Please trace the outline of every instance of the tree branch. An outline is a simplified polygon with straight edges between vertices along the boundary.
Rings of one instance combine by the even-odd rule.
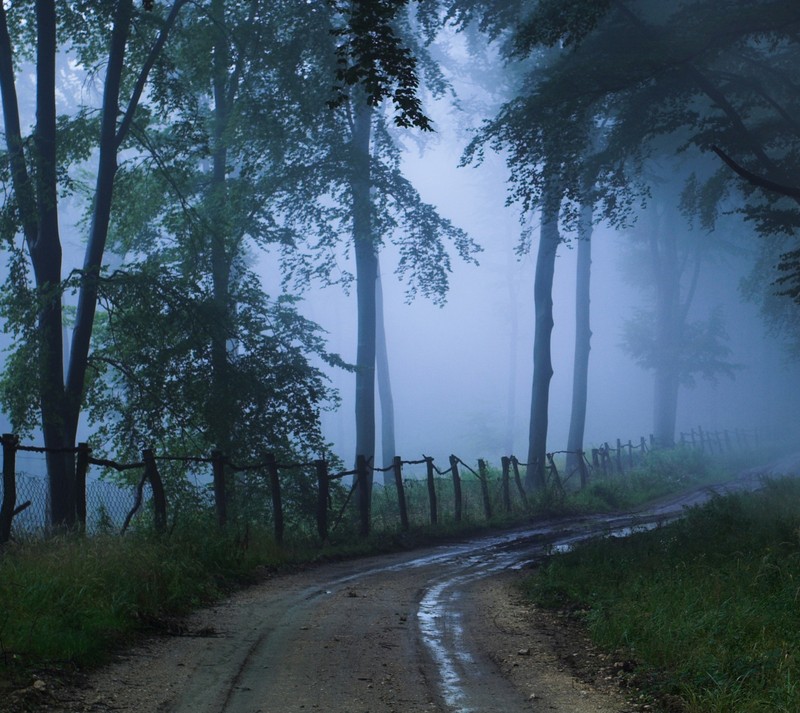
[[[728,166],[741,177],[753,185],[768,191],[776,193],[791,198],[800,204],[800,188],[778,183],[758,175],[741,166],[717,146],[712,145],[711,148],[723,161]]]
[[[175,0],[167,18],[141,69],[124,115],[119,125],[116,136],[116,149],[120,146],[128,132],[151,69],[162,50],[166,42],[168,35],[176,20],[179,11],[188,0]]]

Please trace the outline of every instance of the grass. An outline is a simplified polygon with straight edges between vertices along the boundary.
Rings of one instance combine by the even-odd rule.
[[[607,649],[623,651],[638,662],[637,680],[657,695],[681,699],[688,713],[775,713],[800,711],[800,529],[800,481],[785,479],[769,483],[762,493],[718,498],[672,525],[622,540],[606,540],[589,543],[574,552],[556,557],[525,585],[530,596],[544,606],[567,607],[582,614],[594,640]]]
[[[143,532],[127,536],[69,537],[12,545],[0,557],[0,663],[8,669],[32,664],[73,662],[82,665],[99,663],[118,644],[128,640],[132,633],[163,625],[165,619],[178,616],[229,591],[231,587],[252,578],[256,565],[267,561],[278,562],[281,556],[269,538],[242,548],[241,540],[198,522],[193,526],[186,525],[167,539]]]
[[[521,524],[537,517],[625,508],[700,481],[722,477],[706,461],[689,451],[675,451],[670,456],[655,455],[639,471],[595,483],[584,491],[547,492],[531,499],[530,510],[516,509],[514,515],[503,514],[499,471],[489,470],[494,518],[486,522],[479,482],[470,474],[463,475],[464,513],[462,523],[455,523],[452,510],[452,481],[440,477],[436,483],[440,509],[438,526],[428,524],[427,486],[421,481],[407,487],[411,532],[399,532],[394,488],[375,489],[373,515],[374,533],[368,538],[356,537],[356,517],[345,517],[323,547],[316,540],[312,518],[307,518],[306,530],[287,531],[287,544],[277,547],[266,523],[219,531],[209,514],[182,521],[165,537],[157,537],[144,525],[124,536],[106,534],[88,538],[77,536],[13,543],[0,552],[0,670],[12,673],[43,665],[96,665],[133,634],[159,628],[196,607],[212,601],[259,576],[259,572],[297,566],[304,563],[401,550],[456,539],[482,531]]]

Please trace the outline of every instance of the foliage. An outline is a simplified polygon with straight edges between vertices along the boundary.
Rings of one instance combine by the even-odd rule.
[[[694,387],[696,374],[715,384],[720,374],[733,378],[738,367],[730,361],[731,349],[726,345],[727,335],[721,308],[715,308],[706,320],[696,320],[683,324],[670,368],[676,368],[681,384],[687,387]],[[640,310],[631,318],[625,321],[623,331],[623,346],[637,364],[646,370],[656,370],[664,359],[671,358],[660,347],[655,334],[656,326],[652,313]]]
[[[8,277],[0,289],[0,315],[3,319],[3,331],[13,336],[12,345],[7,348],[2,373],[0,377],[0,401],[14,432],[25,436],[30,435],[36,424],[38,415],[36,411],[39,382],[36,366],[38,362],[38,343],[35,337],[38,299],[36,290],[31,283],[27,261],[22,250],[11,242],[8,247]]]
[[[146,534],[73,538],[20,545],[5,550],[0,561],[0,597],[4,612],[0,625],[1,661],[6,667],[68,661],[83,665],[97,663],[111,650],[129,640],[134,632],[162,626],[167,618],[178,616],[225,593],[235,584],[251,580],[255,564],[279,564],[283,558],[264,534],[251,529],[246,543],[234,533],[219,533],[209,521],[199,520],[175,531],[167,538],[159,539]]]
[[[136,454],[147,445],[174,455],[206,453],[216,445],[208,414],[221,407],[208,388],[211,359],[210,334],[218,319],[207,281],[179,275],[173,268],[150,263],[117,272],[102,284],[100,299],[106,316],[102,331],[98,332],[91,360],[94,376],[88,397],[92,422],[97,425],[96,441],[115,454]],[[318,423],[318,410],[334,398],[321,371],[308,363],[311,355],[338,365],[338,358],[325,352],[319,328],[296,314],[293,301],[286,296],[271,304],[252,275],[245,275],[233,293],[238,307],[233,322],[226,325],[231,371],[227,386],[225,411],[234,415],[230,427],[236,435],[236,453],[229,454],[239,462],[252,462],[270,451],[280,457],[301,456],[324,450]]]
[[[796,621],[796,581],[800,573],[800,547],[797,536],[800,525],[800,486],[796,480],[768,481],[763,493],[734,495],[712,500],[708,505],[691,510],[685,520],[622,540],[605,540],[582,545],[573,553],[555,557],[526,587],[541,604],[589,607],[585,619],[594,638],[606,648],[625,651],[637,661],[637,682],[655,685],[658,691],[683,697],[686,711],[793,711],[800,705],[797,688],[788,684],[798,676]]]
[[[332,107],[341,106],[349,99],[343,88],[358,85],[362,87],[371,106],[379,107],[385,98],[390,98],[399,111],[393,121],[400,127],[417,127],[425,131],[433,130],[430,121],[423,111],[418,94],[417,59],[397,35],[393,26],[397,16],[408,4],[408,0],[356,0],[349,2],[330,0],[332,7],[345,16],[341,27],[335,18],[331,34],[337,38],[337,64],[336,79],[340,86],[338,94],[331,102]]]
[[[558,173],[568,200],[577,200],[582,174],[595,177],[598,213],[615,225],[625,224],[638,204],[648,200],[651,180],[647,173],[654,158],[679,156],[698,170],[690,180],[694,200],[688,209],[710,231],[719,217],[732,212],[750,221],[760,234],[764,257],[753,262],[760,268],[751,281],[776,325],[794,329],[772,294],[782,289],[789,298],[796,294],[798,203],[742,180],[710,151],[736,158],[745,169],[774,182],[795,186],[800,137],[795,119],[800,95],[792,78],[798,57],[797,37],[798,5],[790,1],[694,0],[666,5],[645,0],[625,3],[579,3],[556,0],[535,3],[513,2],[503,8],[491,0],[452,0],[450,13],[462,28],[475,21],[503,46],[507,58],[527,61],[530,67],[517,95],[509,99],[467,149],[465,160],[480,160],[485,146],[505,150],[510,171],[510,198],[528,209],[542,202],[543,166]],[[587,141],[586,126],[596,129],[595,141]],[[784,242],[766,239],[775,232],[783,233]],[[567,204],[568,220],[576,211]]]

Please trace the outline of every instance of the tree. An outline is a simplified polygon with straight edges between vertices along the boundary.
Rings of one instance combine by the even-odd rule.
[[[591,345],[590,296],[591,270],[591,244],[593,228],[592,215],[592,203],[588,191],[581,214],[576,238],[577,248],[576,286],[575,345],[574,354],[571,414],[567,445],[566,469],[571,473],[579,466],[580,454],[584,449],[584,437],[588,397],[589,369],[589,361]]]
[[[132,0],[121,0],[113,5],[84,4],[58,7],[55,0],[40,0],[31,14],[27,6],[0,7],[0,76],[7,155],[13,192],[13,211],[24,236],[35,277],[38,307],[36,334],[37,377],[43,437],[48,449],[67,449],[74,446],[83,399],[91,336],[95,315],[98,284],[108,232],[119,152],[126,145],[153,64],[160,53],[185,0],[176,0],[163,15],[141,17],[142,43],[136,52],[128,52],[134,42],[131,32],[136,12]],[[106,65],[102,104],[98,123],[96,180],[69,359],[65,369],[62,336],[62,249],[59,228],[60,173],[74,156],[86,157],[85,146],[70,146],[69,132],[85,124],[86,116],[64,122],[56,114],[56,58],[62,44],[58,39],[58,29],[70,35],[72,46],[83,66]],[[9,28],[35,27],[36,113],[32,152],[26,154],[18,101],[15,62],[30,52],[24,31],[17,37],[12,36]],[[75,523],[74,466],[69,453],[52,451],[47,454],[51,523],[57,526]]]
[[[584,100],[557,106],[552,76],[559,66],[556,52],[524,65],[525,81],[520,83],[519,93],[504,104],[495,118],[488,122],[465,150],[464,161],[482,162],[486,146],[505,153],[510,179],[509,201],[519,202],[523,215],[538,209],[541,216],[534,288],[534,316],[535,322],[533,376],[526,484],[527,488],[542,489],[546,484],[545,478],[550,380],[553,373],[550,344],[553,321],[552,288],[557,248],[562,239],[560,224],[567,230],[574,231],[579,223],[580,207],[585,198],[586,171],[583,166],[592,153],[591,132],[586,129],[595,123],[591,108]],[[517,55],[518,49],[513,38],[506,50],[507,61],[511,62]],[[530,239],[524,235],[519,250],[530,250]]]
[[[341,360],[326,353],[316,327],[298,315],[296,301],[285,295],[270,301],[251,265],[257,262],[257,251],[278,244],[294,251],[308,233],[326,234],[329,213],[308,210],[308,197],[319,198],[318,151],[310,137],[330,142],[332,153],[342,150],[332,111],[326,104],[334,71],[326,5],[273,2],[267,6],[234,0],[216,0],[187,9],[175,30],[173,40],[153,74],[153,102],[146,131],[141,127],[139,153],[122,168],[119,178],[120,202],[132,207],[116,213],[112,225],[115,250],[123,262],[117,279],[138,284],[158,279],[166,286],[152,291],[163,299],[162,311],[174,315],[191,314],[196,324],[192,339],[156,317],[159,306],[139,291],[137,299],[155,313],[151,325],[163,328],[164,350],[141,350],[142,339],[131,326],[146,318],[133,299],[124,299],[109,285],[107,306],[115,312],[114,324],[128,324],[129,335],[109,327],[101,345],[112,353],[125,353],[126,360],[97,356],[104,366],[113,368],[97,392],[109,420],[108,393],[147,393],[160,410],[147,416],[140,400],[120,405],[126,416],[117,419],[119,438],[131,438],[122,428],[138,410],[155,441],[191,427],[192,437],[179,445],[193,453],[215,447],[241,459],[261,460],[267,452],[290,460],[307,460],[325,451],[315,413],[333,398],[320,373],[305,361],[313,355],[332,365],[342,366]],[[182,385],[166,389],[162,377],[169,373]],[[176,401],[166,409],[159,395],[172,392]],[[179,284],[194,286],[175,305]],[[195,391],[204,372],[206,385]]]
[[[561,240],[558,225],[561,200],[561,192],[555,178],[550,178],[551,183],[547,186],[542,201],[541,222],[534,283],[534,301],[535,323],[533,355],[533,379],[526,481],[527,489],[543,489],[546,485],[545,471],[546,467],[547,437],[549,402],[549,385],[553,372],[551,356],[551,333],[554,325],[552,290],[557,250]]]
[[[644,168],[650,155],[663,153],[665,141],[673,153],[690,152],[694,161],[713,148],[724,158],[744,149],[761,168],[772,189],[793,187],[798,130],[794,117],[800,95],[791,76],[797,62],[796,30],[800,17],[797,4],[779,0],[758,2],[689,0],[666,7],[648,0],[632,3],[578,3],[548,0],[536,3],[453,2],[453,14],[463,22],[478,21],[487,32],[503,41],[507,59],[540,59],[522,92],[507,104],[483,132],[482,140],[507,151],[512,184],[510,196],[524,206],[541,204],[544,167],[560,160],[570,167],[561,177],[568,206],[579,207],[579,177],[587,163],[597,163],[597,215],[619,226],[631,218],[637,202],[646,201],[650,187]],[[602,150],[595,153],[561,136],[547,163],[536,133],[553,121],[555,115],[566,133],[581,120],[606,127]],[[797,225],[797,210],[789,217],[785,207],[768,200],[755,200],[750,190],[745,212],[752,220]],[[666,441],[673,439],[668,409],[679,378],[663,367],[658,412],[665,416],[659,430]],[[706,186],[698,190],[721,211],[729,191],[720,173],[704,171]],[[781,281],[791,296],[796,252],[783,252]],[[716,319],[698,337],[712,353],[718,349],[721,333]],[[663,283],[662,313],[669,313],[670,289]],[[663,347],[669,335],[659,337]],[[722,369],[723,360],[712,360]]]
[[[703,266],[713,254],[708,235],[703,240],[692,233],[681,218],[680,203],[667,185],[659,191],[655,187],[653,203],[631,232],[640,243],[639,257],[634,268],[640,285],[652,297],[652,310],[640,309],[625,325],[624,346],[638,364],[654,373],[654,409],[653,434],[658,445],[667,447],[674,446],[679,388],[693,386],[697,375],[714,382],[720,374],[733,377],[736,367],[729,360],[730,356],[722,314],[717,307],[706,320],[690,319]]]
[[[421,295],[441,304],[445,300],[451,263],[447,247],[450,242],[459,256],[468,261],[478,249],[465,233],[437,214],[433,206],[425,203],[401,171],[401,153],[394,125],[404,129],[420,122],[409,122],[401,116],[388,117],[388,108],[368,95],[369,81],[362,87],[344,88],[338,100],[334,129],[318,147],[314,171],[309,173],[302,212],[287,211],[285,218],[290,226],[310,212],[325,217],[329,224],[301,251],[291,244],[282,251],[287,283],[304,290],[315,277],[328,284],[338,282],[347,286],[355,280],[358,317],[356,369],[356,456],[364,456],[369,463],[374,460],[376,429],[375,387],[376,369],[376,287],[379,253],[385,244],[393,244],[400,257],[394,273],[407,283],[407,299]],[[434,65],[427,57],[409,16],[397,15],[392,28],[419,60],[428,85],[439,92],[444,84]],[[342,256],[355,255],[355,275],[341,269]],[[344,76],[351,76],[344,67]]]
[[[396,455],[394,407],[389,366],[382,284],[380,270],[378,266],[376,285],[376,372],[380,404],[381,426],[382,467],[388,468]],[[394,478],[392,472],[387,470],[384,474],[384,485],[394,484]]]

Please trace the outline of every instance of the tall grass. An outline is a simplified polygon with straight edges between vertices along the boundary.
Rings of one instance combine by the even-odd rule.
[[[270,539],[250,533],[246,545],[241,537],[220,532],[209,523],[199,522],[161,538],[143,532],[126,536],[70,537],[12,545],[0,557],[0,662],[7,667],[46,662],[98,663],[117,644],[128,639],[133,632],[162,625],[164,620],[184,613],[221,595],[235,584],[250,578],[257,563],[280,562],[281,556]]]
[[[626,539],[591,542],[571,553],[556,557],[526,584],[529,594],[543,605],[579,604],[586,611],[585,620],[595,641],[611,650],[624,649],[640,663],[640,680],[648,680],[656,692],[679,696],[690,713],[800,712],[800,577],[800,482],[786,479],[769,483],[761,494],[723,497],[692,511],[683,521]]]
[[[13,543],[0,553],[0,669],[67,661],[83,665],[96,663],[135,632],[163,626],[165,622],[217,597],[252,579],[259,567],[275,568],[305,562],[405,549],[463,536],[490,527],[505,527],[547,515],[619,509],[718,475],[702,457],[680,449],[667,456],[654,454],[637,471],[595,482],[585,491],[553,490],[530,496],[530,508],[522,509],[511,484],[516,510],[511,516],[503,513],[500,471],[489,468],[493,518],[486,522],[479,482],[471,473],[463,473],[464,514],[462,523],[454,522],[451,478],[436,478],[440,525],[430,527],[426,481],[407,483],[408,508],[412,527],[409,533],[400,533],[395,488],[375,488],[373,511],[374,533],[368,538],[358,538],[358,520],[351,508],[333,530],[325,546],[318,543],[312,515],[294,519],[283,548],[275,544],[267,517],[220,531],[210,514],[188,509],[167,536],[158,537],[149,531],[145,517],[137,530],[122,536],[114,534]]]

